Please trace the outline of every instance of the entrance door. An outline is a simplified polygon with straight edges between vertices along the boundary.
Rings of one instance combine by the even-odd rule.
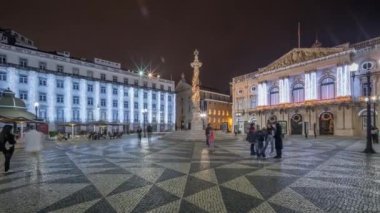
[[[319,125],[320,135],[333,135],[334,133],[334,121],[333,114],[329,112],[325,112],[321,114],[319,120]]]
[[[298,114],[294,114],[291,119],[291,134],[294,135],[302,135],[302,115]]]

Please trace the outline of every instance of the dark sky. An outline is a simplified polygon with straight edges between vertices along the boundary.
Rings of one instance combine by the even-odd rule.
[[[42,50],[66,50],[71,52],[73,56],[90,58],[97,57],[123,63],[124,67],[131,69],[141,65],[152,64],[151,68],[157,68],[163,77],[168,78],[172,75],[173,80],[179,80],[181,73],[185,73],[187,80],[191,80],[192,69],[189,65],[193,58],[193,49],[198,48],[200,52],[200,59],[204,65],[201,70],[201,82],[206,86],[226,90],[232,77],[253,71],[268,64],[293,48],[297,46],[297,21],[301,22],[302,46],[309,47],[315,39],[315,32],[324,46],[336,45],[347,41],[354,42],[380,36],[380,0],[374,0],[221,0],[123,0],[119,1],[79,0],[74,1],[32,0],[19,1],[0,0],[0,27],[13,29],[34,40]]]

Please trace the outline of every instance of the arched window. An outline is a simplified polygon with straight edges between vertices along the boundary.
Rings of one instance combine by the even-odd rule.
[[[335,83],[333,79],[329,77],[322,79],[320,86],[320,95],[321,99],[331,99],[335,98]]]
[[[279,102],[279,88],[277,87],[273,87],[270,91],[270,105],[277,105]]]
[[[293,101],[294,103],[303,102],[304,100],[304,86],[302,84],[298,83],[293,86],[292,93]]]

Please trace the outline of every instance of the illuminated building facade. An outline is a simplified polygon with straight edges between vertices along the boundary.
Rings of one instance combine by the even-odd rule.
[[[366,122],[367,118],[365,98],[368,93],[368,82],[372,89],[371,100],[375,102],[379,100],[380,74],[380,37],[354,44],[347,43],[334,47],[321,47],[318,41],[310,48],[295,48],[269,65],[254,72],[233,78],[232,83],[234,127],[243,133],[251,122],[263,127],[269,122],[279,121],[283,128],[284,134],[301,135],[315,135],[320,135],[359,136],[366,134],[367,127]],[[371,81],[367,82],[365,75],[369,71],[371,76]],[[375,110],[375,120],[378,120],[377,108]]]
[[[121,69],[121,64],[96,58],[92,61],[70,57],[70,52],[47,52],[30,47],[35,44],[28,41],[26,46],[21,43],[11,43],[5,37],[0,44],[0,91],[9,88],[19,97],[25,101],[28,111],[35,113],[35,104],[38,103],[38,118],[48,122],[50,130],[60,130],[64,131],[66,126],[75,125],[78,131],[98,131],[99,126],[107,127],[108,131],[113,130],[123,131],[132,130],[144,124],[152,124],[155,131],[165,131],[174,129],[176,104],[174,89],[175,85],[173,81],[166,80],[150,74],[138,73]],[[11,35],[7,33],[3,37]]]
[[[225,130],[223,131],[231,130],[232,126],[232,104],[230,95],[219,92],[213,89],[200,86],[200,106],[202,119],[205,126],[209,122],[213,128],[217,130]],[[177,115],[176,119],[177,129],[191,129],[191,124],[193,112],[193,108],[191,99],[192,95],[192,86],[186,82],[184,75],[182,73],[182,79],[178,83],[176,87],[177,110]]]

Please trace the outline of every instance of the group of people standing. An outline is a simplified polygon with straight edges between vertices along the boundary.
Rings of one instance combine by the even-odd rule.
[[[276,156],[273,158],[282,158],[282,150],[283,146],[282,139],[282,129],[280,124],[277,122],[273,124],[268,123],[267,127],[261,128],[257,125],[256,128],[254,123],[251,124],[247,134],[246,140],[251,144],[250,151],[251,149],[251,155],[256,155],[259,160],[260,157],[265,158],[266,156],[266,150],[269,145],[271,145],[271,154],[276,150]]]

